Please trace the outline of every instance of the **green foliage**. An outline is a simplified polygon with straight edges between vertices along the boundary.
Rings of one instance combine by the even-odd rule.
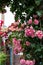
[[[40,10],[36,12],[38,16],[41,16],[43,14],[43,10]]]
[[[15,20],[18,20],[20,17],[22,23],[24,20],[28,20],[30,16],[34,15],[32,14],[37,14],[39,17],[42,16],[43,12],[42,13],[43,9],[43,2],[42,4],[43,0],[13,0],[11,4],[11,8],[9,9],[13,12],[16,12]],[[27,17],[25,18],[24,14],[21,13],[25,12]]]
[[[35,0],[35,2],[37,6],[40,5],[41,0]]]
[[[0,65],[4,65],[3,62],[5,62],[6,58],[7,57],[5,53],[1,52],[0,53]]]
[[[32,17],[33,14],[37,14],[39,17],[42,16],[43,12],[43,0],[10,0],[6,1],[8,0],[2,0],[4,1],[0,0],[0,11],[3,11],[5,6],[10,6],[10,8],[11,12],[15,12],[16,13],[15,18],[16,22],[20,17],[22,23],[25,19],[27,21],[31,15]],[[27,14],[22,14],[24,12]],[[26,17],[25,18],[25,16],[26,16]]]

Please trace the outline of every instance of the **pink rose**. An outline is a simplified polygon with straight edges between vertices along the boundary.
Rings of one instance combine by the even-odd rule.
[[[15,38],[13,38],[13,43],[14,45],[17,44],[17,39]]]
[[[30,65],[34,65],[34,62],[32,61],[30,61]]]
[[[31,43],[28,41],[26,41],[26,46],[30,46]]]
[[[35,63],[35,62],[31,60],[27,60],[21,59],[20,62],[21,65],[34,65]]]
[[[16,54],[22,51],[22,47],[20,46],[21,47],[15,46],[14,49],[14,54]]]
[[[37,25],[39,24],[39,21],[36,19],[34,19],[34,24]]]
[[[34,65],[34,62],[30,60],[26,60],[26,65]]]
[[[21,52],[22,50],[21,46],[17,48],[18,52]]]
[[[30,24],[32,24],[32,19],[29,19],[27,23]]]
[[[31,37],[34,38],[35,36],[35,31],[31,25],[30,27],[31,33]]]
[[[22,47],[20,43],[21,43],[21,41],[16,39],[16,38],[13,39],[14,49],[14,54],[16,54],[22,51]]]
[[[26,60],[26,65],[30,65],[30,61],[28,60]]]
[[[21,59],[20,62],[21,65],[26,65],[25,62],[27,62],[23,59]]]
[[[35,31],[32,26],[29,28],[25,29],[25,36],[29,36],[33,38],[35,35]]]
[[[42,39],[43,35],[42,31],[40,30],[39,30],[35,33],[36,37],[39,37],[37,38]]]
[[[26,29],[25,32],[26,37],[27,36],[31,36],[31,32],[30,29]]]

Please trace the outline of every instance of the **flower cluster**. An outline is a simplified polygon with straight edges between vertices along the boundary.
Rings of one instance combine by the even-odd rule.
[[[27,60],[21,59],[20,62],[21,65],[34,65],[35,63],[34,59],[33,61],[31,60]]]
[[[33,38],[35,34],[35,31],[32,26],[29,28],[25,29],[25,36],[29,36]]]
[[[16,39],[16,38],[13,39],[14,49],[14,54],[16,54],[22,51],[22,47],[20,43],[21,41]]]
[[[40,22],[36,19],[35,18],[33,22],[32,19],[29,19],[27,23],[30,24],[34,23],[36,25],[40,24],[38,23]]]
[[[43,32],[41,30],[35,31],[33,27],[32,26],[29,28],[25,29],[25,36],[32,37],[32,38],[37,37],[40,39],[42,39],[43,37]]]
[[[23,59],[20,60],[20,64],[23,65],[40,65],[40,61],[41,63],[42,65],[43,63],[42,64],[43,60],[42,62],[43,56],[43,52],[42,54],[43,50],[43,28],[40,27],[43,25],[40,26],[41,23],[42,25],[41,21],[36,17],[38,16],[34,16],[33,20],[31,17],[27,22],[22,23],[18,22],[20,23],[15,27],[14,28],[15,24],[13,27],[13,30],[12,35],[14,35],[10,37],[14,37],[13,38],[14,52],[14,54],[19,54],[17,53],[23,52],[23,58],[25,58],[25,60]],[[35,61],[32,60],[36,59],[35,60]],[[39,21],[40,21],[40,22],[39,23]],[[16,23],[17,23],[17,22],[16,21]],[[14,31],[14,29],[15,29],[15,30]],[[41,59],[42,60],[40,60],[40,59]]]

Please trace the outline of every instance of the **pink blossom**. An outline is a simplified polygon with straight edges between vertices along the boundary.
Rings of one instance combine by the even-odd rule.
[[[17,54],[21,52],[21,48],[15,47],[14,50],[14,54]]]
[[[31,60],[27,60],[21,59],[20,62],[21,65],[34,65],[35,63],[35,62]]]
[[[20,46],[21,47],[17,47],[20,45],[14,47],[14,54],[20,53],[22,51],[22,47]]]
[[[16,54],[22,51],[22,47],[20,43],[21,43],[21,41],[16,39],[16,38],[13,39],[14,49],[14,54]]]
[[[14,52],[13,50],[14,54],[15,54],[19,53],[18,52],[17,48],[14,48]]]
[[[37,25],[39,24],[39,21],[36,19],[34,19],[34,24]]]
[[[40,30],[39,30],[35,33],[36,37],[39,37],[37,38],[42,39],[43,35],[42,31]]]
[[[30,26],[30,29],[33,29],[33,26]]]
[[[33,39],[35,36],[35,31],[32,26],[30,26],[31,36]]]
[[[31,43],[28,41],[26,41],[26,46],[30,46]]]
[[[33,38],[35,35],[35,31],[32,26],[29,28],[25,29],[25,36],[29,36]]]
[[[26,37],[27,36],[31,36],[31,34],[30,29],[26,29],[25,32]]]
[[[21,45],[19,48],[18,46],[18,51],[21,52],[21,48],[22,50]]]
[[[30,65],[30,61],[28,60],[26,60],[26,65]]]
[[[14,45],[17,44],[17,39],[15,38],[13,38],[13,43]]]
[[[20,44],[21,42],[21,40],[17,40],[17,43]]]
[[[30,24],[32,24],[32,19],[29,19],[27,23]]]
[[[25,62],[27,62],[23,59],[21,59],[20,62],[21,65],[26,65]]]
[[[26,65],[34,65],[34,62],[31,60],[26,60]]]
[[[34,62],[32,61],[30,61],[30,65],[34,65]]]

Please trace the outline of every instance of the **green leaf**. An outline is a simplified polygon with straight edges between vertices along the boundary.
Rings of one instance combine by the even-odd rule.
[[[36,12],[38,16],[41,16],[43,12],[42,10],[40,11],[38,11]]]
[[[23,16],[21,16],[21,22],[24,23],[25,17]]]
[[[42,50],[39,48],[35,50],[35,53],[40,52]]]
[[[34,7],[33,6],[28,9],[31,11],[33,11]]]
[[[35,48],[36,45],[35,44],[31,44],[31,47],[34,48]]]
[[[26,56],[29,60],[32,56],[30,54],[27,54]]]
[[[41,0],[35,0],[36,5],[39,6],[41,2]]]

